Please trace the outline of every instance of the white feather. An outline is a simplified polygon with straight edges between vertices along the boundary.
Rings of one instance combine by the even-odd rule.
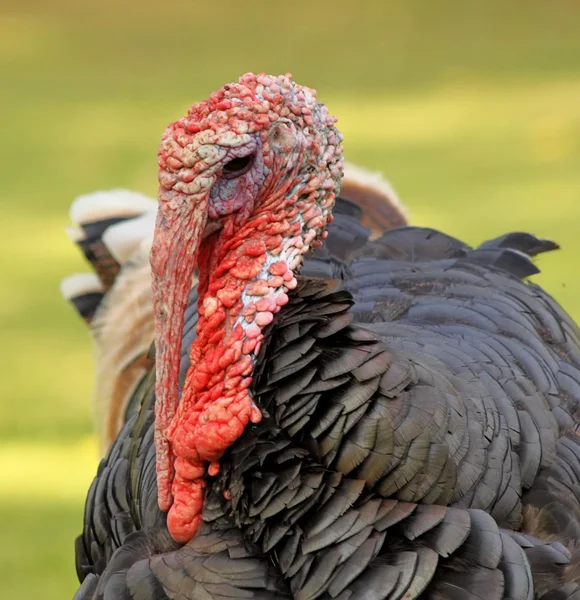
[[[107,228],[102,237],[103,242],[117,261],[121,264],[126,264],[139,248],[143,240],[152,238],[155,228],[156,210],[144,214],[137,218],[122,222]]]
[[[60,288],[61,293],[66,300],[70,300],[76,297],[86,294],[103,292],[103,286],[97,275],[93,273],[77,273],[67,277],[61,281]]]
[[[140,193],[123,189],[116,189],[108,191],[101,191],[79,196],[72,202],[69,213],[71,221],[80,225],[106,219],[120,217],[130,217],[157,210],[157,203],[152,199]]]

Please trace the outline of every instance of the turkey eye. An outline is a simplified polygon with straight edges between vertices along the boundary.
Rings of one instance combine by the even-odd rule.
[[[254,159],[254,154],[249,155],[235,158],[230,161],[224,165],[222,172],[225,178],[230,179],[238,177],[242,175],[248,171],[252,164]]]

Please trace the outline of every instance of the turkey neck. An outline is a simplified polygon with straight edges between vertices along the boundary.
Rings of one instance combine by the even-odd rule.
[[[300,267],[303,255],[322,241],[342,176],[342,139],[327,108],[317,101],[315,92],[291,81],[288,76],[244,75],[237,84],[227,84],[207,100],[194,104],[183,118],[167,126],[159,150],[159,209],[151,255],[157,343],[159,353],[155,436],[159,507],[169,511],[167,524],[174,539],[185,543],[195,535],[202,511],[205,472],[215,476],[219,470],[219,458],[250,422],[258,422],[262,415],[248,392],[257,353],[263,339],[263,330],[287,301],[287,293],[295,284],[294,272]],[[200,271],[200,291],[198,337],[191,349],[191,364],[178,405],[178,377],[183,317],[195,263]]]
[[[219,460],[225,451],[241,435],[248,422],[258,423],[262,415],[249,390],[256,359],[264,338],[264,330],[288,301],[287,292],[296,287],[295,271],[300,267],[304,254],[310,249],[326,219],[321,212],[329,209],[335,199],[331,196],[326,207],[317,205],[307,209],[298,199],[286,198],[280,210],[273,211],[267,206],[234,231],[234,218],[227,220],[219,236],[209,236],[199,247],[198,261],[200,272],[197,337],[190,349],[190,367],[186,375],[180,404],[166,434],[175,456],[175,474],[172,486],[174,503],[168,518],[172,531],[186,531],[184,541],[199,524],[205,484],[202,478],[208,462],[210,476],[219,473]],[[192,510],[192,497],[197,508]]]

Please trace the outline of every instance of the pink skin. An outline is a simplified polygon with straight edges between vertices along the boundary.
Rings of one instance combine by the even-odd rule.
[[[189,542],[200,525],[206,474],[218,474],[220,458],[250,422],[258,423],[262,415],[249,394],[253,370],[265,328],[288,301],[288,292],[296,286],[295,273],[309,248],[321,243],[342,175],[341,138],[324,106],[316,102],[315,93],[290,81],[289,76],[273,77],[248,74],[191,108],[187,116],[167,127],[159,153],[159,210],[151,256],[156,329],[156,415],[155,440],[157,455],[158,497],[161,510],[168,510],[168,529],[176,541]],[[178,374],[184,312],[196,263],[199,269],[199,319],[196,339],[190,350],[191,363],[180,399],[178,403]]]

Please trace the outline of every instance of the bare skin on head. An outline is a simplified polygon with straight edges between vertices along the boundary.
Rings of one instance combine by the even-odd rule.
[[[249,394],[253,370],[263,337],[263,330],[288,301],[287,293],[297,285],[295,275],[309,249],[321,243],[342,178],[342,138],[325,106],[316,102],[316,93],[291,81],[289,75],[277,77],[248,74],[190,108],[187,116],[167,127],[158,156],[160,168],[159,209],[151,254],[157,367],[155,442],[156,446],[159,506],[168,513],[168,529],[176,541],[186,542],[193,537],[200,524],[206,471],[211,475],[219,473],[219,459],[250,422],[258,422],[262,415]],[[199,319],[196,338],[190,352],[192,362],[178,403],[178,375],[184,312],[195,266],[199,269]]]

